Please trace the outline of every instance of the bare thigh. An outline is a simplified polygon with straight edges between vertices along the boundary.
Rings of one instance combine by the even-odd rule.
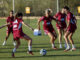
[[[23,39],[28,40],[32,40],[26,33],[23,37]]]

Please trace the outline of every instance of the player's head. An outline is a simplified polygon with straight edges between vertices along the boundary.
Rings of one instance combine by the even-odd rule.
[[[63,13],[65,13],[65,9],[63,7],[61,10],[61,13],[65,14]]]
[[[13,10],[11,10],[9,16],[12,17],[13,15]]]
[[[16,13],[15,18],[19,18],[22,19],[23,15],[21,12],[17,12],[19,13]]]
[[[52,11],[51,9],[46,9],[45,12],[46,17],[47,16],[51,15]]]
[[[65,13],[68,13],[70,10],[71,9],[67,6],[65,6],[64,9],[65,9]]]

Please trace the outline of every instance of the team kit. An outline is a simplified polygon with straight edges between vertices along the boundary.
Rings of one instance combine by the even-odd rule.
[[[75,32],[77,28],[77,21],[74,15],[72,15],[74,14],[70,12],[70,8],[67,6],[64,7],[60,10],[62,11],[57,12],[54,16],[50,15],[52,14],[52,10],[50,9],[46,9],[44,13],[45,15],[41,17],[38,21],[37,25],[38,27],[37,31],[39,31],[37,32],[40,36],[40,32],[41,28],[40,23],[43,22],[43,28],[44,32],[48,37],[49,35],[51,45],[53,50],[59,49],[55,46],[55,41],[57,37],[59,38],[59,48],[63,48],[62,45],[62,35],[65,37],[63,37],[65,41],[65,48],[64,52],[70,51],[68,50],[75,51],[76,49],[76,48],[74,44],[74,41],[72,37]],[[28,41],[28,52],[26,52],[32,55],[34,55],[32,49],[32,41],[33,39],[29,36],[23,32],[22,27],[23,24],[26,28],[27,27],[34,32],[37,30],[34,29],[23,21],[23,16],[22,12],[18,12],[14,15],[13,16],[13,11],[10,11],[10,12],[9,16],[6,20],[7,23],[1,26],[0,29],[7,26],[6,37],[3,43],[3,45],[6,45],[7,40],[10,34],[12,33],[13,35],[13,39],[14,49],[12,51],[12,57],[15,57],[16,48],[17,50],[20,45],[20,39],[23,39]],[[57,34],[52,24],[52,21],[55,21],[56,23],[56,27],[58,32],[58,37],[57,35]]]

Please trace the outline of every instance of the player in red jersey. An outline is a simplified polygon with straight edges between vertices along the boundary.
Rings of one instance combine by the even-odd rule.
[[[12,57],[15,57],[14,52],[15,54],[16,50],[20,45],[20,39],[24,39],[28,41],[28,53],[32,55],[33,55],[32,50],[32,40],[28,35],[24,34],[22,28],[22,24],[28,27],[32,30],[35,30],[29,26],[29,25],[24,23],[22,18],[23,16],[23,14],[21,13],[17,13],[16,15],[16,19],[14,20],[12,24],[13,26],[13,36],[14,40],[18,43],[17,44],[13,50],[12,53]],[[6,25],[4,25],[0,27],[1,28],[5,27]],[[6,24],[8,25],[10,24]]]
[[[76,50],[75,46],[74,46],[74,41],[73,41],[72,37],[74,33],[77,28],[76,22],[77,23],[77,21],[75,17],[70,11],[69,7],[66,6],[64,7],[66,15],[68,16],[66,18],[67,18],[67,30],[66,33],[65,32],[64,38],[67,44],[67,48],[64,51],[68,51],[70,49],[69,42],[68,42],[68,39],[69,39],[70,42],[72,46],[72,49],[71,50]],[[69,38],[67,39],[67,38]]]
[[[64,33],[66,29],[66,25],[67,27],[66,22],[66,15],[63,7],[62,10],[59,12],[55,14],[57,15],[54,15],[54,18],[58,18],[57,19],[60,23],[61,24],[56,23],[56,26],[58,31],[59,37],[59,45],[60,43],[59,48],[62,48],[62,32],[64,35]]]
[[[50,36],[50,41],[52,45],[52,49],[56,49],[54,42],[56,40],[57,36],[57,35],[51,23],[53,19],[54,20],[57,21],[52,17],[54,16],[51,16],[52,11],[50,10],[52,9],[47,9],[45,12],[45,16],[41,17],[38,21],[38,28],[40,31],[40,22],[43,21],[43,29],[46,34],[48,34],[49,38]]]
[[[14,20],[13,11],[10,11],[10,14],[6,21],[6,23],[10,23],[11,24],[7,26],[6,37],[3,43],[3,45],[6,45],[6,42],[9,37],[10,34],[13,33],[12,27],[13,29],[12,23]],[[14,46],[16,45],[15,41],[13,42]]]

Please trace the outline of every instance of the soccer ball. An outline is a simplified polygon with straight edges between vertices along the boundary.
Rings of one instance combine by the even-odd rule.
[[[41,49],[40,52],[41,55],[44,56],[46,55],[47,51],[45,49]]]

